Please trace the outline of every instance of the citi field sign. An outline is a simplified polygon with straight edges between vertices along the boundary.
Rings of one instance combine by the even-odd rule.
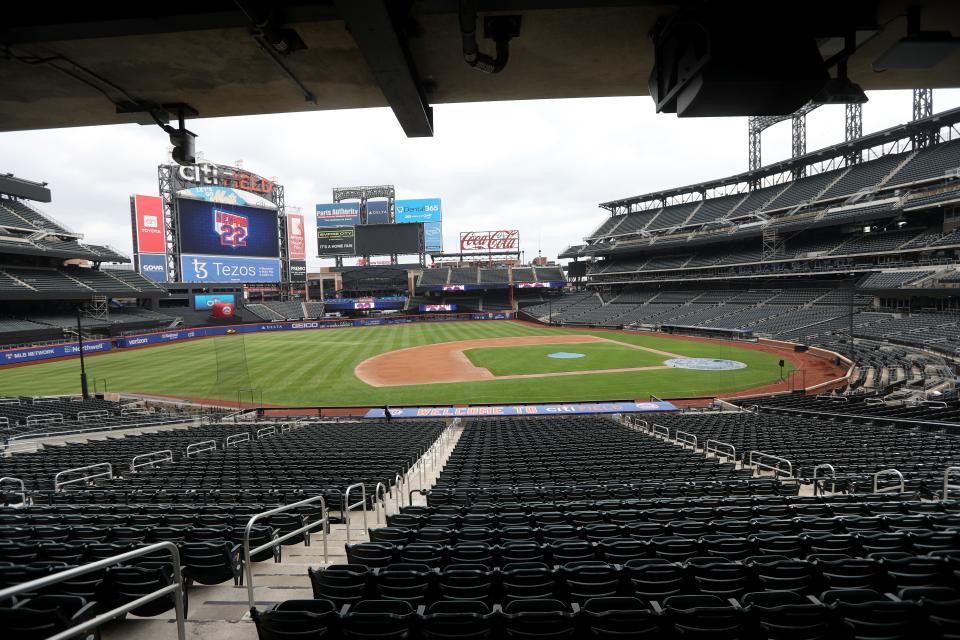
[[[210,163],[202,163],[194,165],[177,165],[177,176],[182,183],[210,186],[220,186],[238,189],[244,191],[270,196],[274,190],[274,183],[270,180],[261,176],[232,167]]]

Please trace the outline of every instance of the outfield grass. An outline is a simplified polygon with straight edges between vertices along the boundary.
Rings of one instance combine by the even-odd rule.
[[[562,401],[616,399],[646,399],[652,394],[662,397],[710,395],[755,387],[779,380],[778,356],[724,344],[699,343],[663,337],[598,331],[588,332],[542,327],[510,321],[432,323],[235,335],[104,354],[85,358],[91,387],[116,391],[236,401],[239,389],[258,388],[265,403],[281,405],[356,405]],[[403,348],[439,342],[554,334],[590,334],[691,357],[727,358],[747,363],[746,369],[718,372],[675,369],[637,372],[563,376],[545,379],[500,380],[384,388],[369,387],[352,373],[357,364],[375,355]],[[66,394],[79,392],[79,361],[75,359],[0,370],[0,395]],[[552,345],[551,351],[580,351],[588,345]],[[645,352],[630,350],[639,360]]]
[[[551,373],[658,366],[663,364],[665,356],[615,343],[585,343],[581,344],[562,344],[515,347],[500,347],[467,349],[463,352],[475,366],[485,368],[496,376]],[[584,354],[582,358],[568,359],[549,358],[549,353],[566,352]]]

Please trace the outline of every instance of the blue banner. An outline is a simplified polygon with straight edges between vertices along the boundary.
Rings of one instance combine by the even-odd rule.
[[[235,305],[235,298],[234,294],[215,294],[211,295],[194,295],[194,308],[197,310],[211,310],[216,303],[222,303]]]
[[[139,268],[141,275],[152,281],[160,283],[168,282],[167,273],[166,254],[155,254],[139,253]]]
[[[389,224],[389,220],[388,201],[384,200],[369,200],[367,203],[367,224]]]
[[[360,224],[360,202],[342,202],[344,203],[322,204],[316,204],[316,215],[317,227],[327,227],[352,226]]]
[[[441,200],[438,198],[426,198],[420,199],[395,200],[395,221],[398,223],[421,222],[438,222],[442,221]]]
[[[366,301],[368,299],[356,298],[330,298],[322,300],[325,305]],[[404,302],[408,299],[404,296],[385,296],[373,298],[374,300],[388,302]]]
[[[406,298],[395,299],[375,298],[370,300],[347,299],[335,299],[324,302],[325,309],[330,311],[353,310],[380,309],[402,309],[406,303]]]
[[[438,221],[424,222],[424,244],[426,252],[438,252],[442,251],[442,223]]]
[[[213,256],[183,255],[181,259],[181,281],[186,282],[219,283],[275,283],[281,280],[281,263],[279,259],[267,258],[248,258]]]
[[[45,346],[14,349],[3,351],[0,357],[0,364],[4,365],[25,362],[30,362],[62,357],[74,356],[79,354],[80,350],[77,343],[68,343]],[[92,340],[83,342],[83,354],[105,352],[112,348],[111,340]]]
[[[658,402],[582,403],[487,406],[465,407],[435,407],[389,408],[392,418],[436,418],[481,417],[542,416],[660,412],[671,412],[678,411],[677,407],[670,402],[660,401]],[[384,419],[385,413],[383,408],[370,410],[366,413],[365,418]]]

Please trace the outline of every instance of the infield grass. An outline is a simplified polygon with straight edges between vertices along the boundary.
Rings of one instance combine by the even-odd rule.
[[[261,399],[264,403],[289,406],[543,402],[618,399],[647,399],[652,393],[662,398],[711,395],[751,388],[779,380],[778,356],[730,345],[693,342],[663,336],[541,327],[512,320],[415,324],[233,335],[131,350],[110,352],[85,358],[91,389],[183,397],[237,402],[239,390],[254,388],[259,391],[241,392],[242,400]],[[700,371],[677,369],[632,372],[378,388],[363,383],[352,373],[359,363],[377,354],[423,344],[492,338],[555,334],[595,335],[627,344],[634,344],[689,357],[726,358],[747,363],[747,368],[731,371]],[[79,394],[79,361],[74,359],[0,370],[0,395]],[[510,359],[514,362],[512,373],[520,373],[533,362],[541,363],[526,351],[532,347],[519,347],[511,357],[509,348],[484,349],[503,359],[497,370],[507,371]],[[621,357],[629,357],[632,366],[649,361],[645,352],[615,345],[607,362],[622,364]],[[549,345],[549,351],[581,351],[594,345]],[[666,357],[651,353],[658,364]],[[566,366],[579,360],[555,361]]]
[[[569,372],[658,366],[663,364],[666,356],[634,348],[621,343],[605,343],[561,344],[512,347],[499,347],[466,349],[464,353],[475,366],[485,368],[496,376]],[[549,355],[558,352],[582,354],[581,358],[553,358]]]

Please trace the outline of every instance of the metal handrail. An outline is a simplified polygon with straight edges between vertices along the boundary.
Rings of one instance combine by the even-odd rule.
[[[77,421],[85,421],[89,419],[100,418],[109,418],[110,416],[109,412],[105,410],[88,410],[84,411],[77,412]]]
[[[950,475],[953,473],[960,473],[960,467],[954,466],[945,468],[944,476],[943,493],[940,500],[947,500],[949,496],[949,492],[951,489],[960,491],[960,485],[951,485],[949,482]],[[0,479],[0,483],[4,480]]]
[[[71,484],[91,480],[102,477],[106,477],[113,480],[112,464],[104,462],[65,470],[57,473],[54,477],[54,491],[59,492],[61,487]],[[60,477],[66,474],[83,471],[92,470],[99,468],[106,468],[105,472],[93,474],[70,480],[64,481],[60,481]]]
[[[718,458],[721,457],[729,458],[735,461],[736,459],[736,449],[734,445],[717,440],[709,439],[705,441],[704,450],[704,454],[708,455],[711,453],[715,454]]]
[[[20,488],[21,506],[27,506],[27,499],[26,495],[25,484],[23,480],[19,478],[13,477],[2,477],[0,480],[0,486],[5,482],[15,482],[19,483]]]
[[[215,451],[217,442],[211,439],[191,444],[186,447],[185,456],[186,458],[190,458],[191,456],[206,452],[211,450]]]
[[[290,423],[281,423],[280,427],[280,431],[281,435],[286,433],[294,428]]]
[[[676,430],[674,436],[674,441],[679,444],[684,448],[691,445],[694,451],[697,449],[698,443],[697,436],[693,433]]]
[[[402,485],[404,489],[406,485],[405,479],[399,474],[395,474],[394,485],[391,489],[391,493],[395,492],[395,501],[396,509],[398,514],[403,505],[402,502],[403,492],[401,488]]]
[[[32,426],[44,424],[62,424],[64,421],[64,416],[60,413],[48,413],[46,414],[32,414],[26,417],[25,422],[26,426]]]
[[[366,532],[368,528],[366,509],[366,495],[364,483],[356,483],[347,487],[343,498],[344,502],[343,508],[346,527],[346,543],[350,545],[351,539],[351,518],[350,514],[352,509],[358,506],[363,506],[363,531]],[[351,490],[358,488],[359,486],[361,493],[361,501],[351,504],[349,500]]]
[[[163,541],[87,564],[68,569],[0,590],[0,601],[6,601],[21,593],[35,593],[46,587],[112,566],[121,564],[132,559],[149,555],[162,550],[169,551],[173,567],[174,583],[142,596],[132,601],[114,608],[48,638],[46,640],[65,640],[76,637],[105,623],[128,613],[148,603],[174,593],[178,640],[186,640],[183,577],[181,571],[179,551],[173,542]]]
[[[135,473],[138,468],[145,467],[151,467],[163,462],[173,462],[174,459],[172,450],[160,450],[135,456],[131,461],[130,466],[130,471]],[[145,462],[138,463],[138,460],[152,457],[162,455],[163,457]]]
[[[383,518],[382,522],[386,523],[386,504],[387,488],[382,482],[378,482],[375,486],[374,495],[374,504],[377,524],[381,522],[380,513],[382,509]]]
[[[126,416],[130,415],[134,416],[141,415],[149,415],[151,412],[144,408],[140,407],[141,408],[133,408],[121,409],[120,416]]]
[[[228,448],[231,446],[235,446],[243,442],[247,442],[250,440],[250,436],[248,432],[241,432],[243,433],[234,434],[227,437],[224,445],[224,449]]]
[[[663,435],[664,439],[669,440],[669,428],[662,425],[656,424],[654,422],[650,433],[655,437],[659,435]]]
[[[329,522],[325,499],[321,494],[293,503],[281,506],[252,516],[246,525],[243,538],[244,568],[246,575],[248,602],[251,608],[255,606],[252,564],[251,557],[265,550],[270,549],[300,534],[308,536],[310,531],[322,524],[321,533],[324,565],[328,563],[327,529]],[[250,536],[253,526],[257,520],[318,502],[321,504],[321,518],[306,525],[263,544],[254,549],[250,550]]]
[[[828,463],[823,463],[814,467],[813,472],[813,478],[814,494],[817,495],[818,493],[822,495],[824,491],[820,484],[820,478],[818,474],[820,469],[830,470],[831,476],[834,480],[831,484],[831,493],[835,493],[836,489],[836,485],[835,481],[836,477],[836,472],[834,466]]]
[[[864,404],[870,406],[884,405],[885,403],[883,399],[878,397],[869,397],[864,400]]]
[[[879,471],[873,475],[873,493],[891,493],[895,491],[898,493],[904,493],[905,489],[905,481],[901,471],[891,468]],[[880,477],[887,475],[894,475],[899,478],[899,487],[894,486],[881,489],[878,488],[878,482]]]
[[[786,463],[787,467],[786,475],[789,479],[793,477],[793,464],[787,459],[755,450],[748,453],[748,465],[755,466],[759,469],[768,469],[774,471],[774,474],[778,476],[783,472],[780,463]],[[778,461],[776,465],[767,464],[759,461],[766,458]],[[754,462],[755,454],[758,461]]]
[[[276,426],[269,426],[256,430],[256,439],[259,440],[267,437],[276,435]]]

